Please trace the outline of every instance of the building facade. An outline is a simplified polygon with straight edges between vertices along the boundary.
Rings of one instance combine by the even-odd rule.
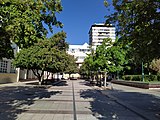
[[[35,79],[36,77],[31,70],[22,69],[18,68],[15,68],[12,63],[12,59],[10,59],[2,58],[0,61],[0,83],[6,83],[15,82],[19,82],[19,80],[28,79]],[[19,53],[19,48],[16,44],[12,44],[13,52],[14,50],[14,54],[15,56],[18,51]]]
[[[17,81],[17,73],[15,68],[13,67],[12,62],[10,59],[2,58],[4,59],[0,60],[0,83],[15,82]]]
[[[91,45],[94,50],[95,50],[97,46],[101,45],[104,39],[107,38],[111,38],[113,42],[114,42],[116,38],[115,31],[115,26],[114,26],[110,24],[99,23],[97,24],[92,25],[89,31],[89,45]]]
[[[77,60],[76,63],[78,65],[79,69],[82,64],[84,60],[87,56],[87,54],[90,54],[90,49],[88,44],[86,43],[82,44],[84,45],[69,45],[69,49],[68,49],[67,53],[74,56]]]

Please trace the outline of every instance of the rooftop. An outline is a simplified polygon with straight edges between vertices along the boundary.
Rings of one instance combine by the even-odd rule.
[[[69,48],[74,48],[79,49],[77,48],[85,49],[89,48],[89,44],[85,43],[82,45],[69,45]]]

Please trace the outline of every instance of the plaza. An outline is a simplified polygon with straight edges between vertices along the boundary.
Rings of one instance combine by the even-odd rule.
[[[119,85],[113,84],[113,90],[108,89],[104,90],[98,87],[94,86],[90,86],[89,82],[84,80],[70,80],[66,81],[62,81],[54,85],[40,86],[35,85],[29,82],[25,83],[20,83],[22,82],[16,83],[6,84],[0,85],[0,94],[1,98],[0,103],[1,108],[0,109],[0,119],[5,120],[156,120],[160,119],[159,115],[160,107],[159,98],[160,100],[159,90],[152,90],[136,88]]]

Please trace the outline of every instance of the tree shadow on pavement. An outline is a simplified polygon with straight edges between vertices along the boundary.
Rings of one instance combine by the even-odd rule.
[[[138,115],[136,114],[137,110],[136,112],[131,111],[131,109],[126,106],[122,105],[118,100],[122,101],[125,105],[125,103],[135,107],[141,111],[145,111],[143,112],[146,113],[146,119],[147,117],[148,116],[154,118],[154,120],[159,120],[160,118],[160,97],[155,96],[150,94],[137,92],[128,92],[120,90],[103,90],[101,91],[97,90],[90,89],[86,90],[81,90],[80,95],[83,98],[87,100],[92,99],[90,102],[90,109],[95,117],[100,120],[133,120],[134,117],[137,117],[137,119],[143,119]],[[100,92],[104,92],[107,94],[105,95]]]
[[[33,103],[34,105],[35,100],[37,100],[45,98],[49,98],[54,95],[58,94],[62,94],[61,93],[60,91],[48,91],[47,88],[43,87],[27,86],[9,86],[5,87],[1,87],[0,90],[0,119],[3,120],[13,120],[17,119],[18,115],[25,111],[25,109],[28,109]]]
[[[59,81],[57,82],[59,83],[52,85],[55,86],[68,86],[67,81],[63,80]]]
[[[145,112],[149,115],[155,117],[155,119],[160,119],[160,97],[152,94],[147,93],[146,91],[146,93],[131,91],[115,90],[105,90],[101,91],[104,92],[108,95],[110,95],[117,98],[117,100],[119,100],[132,106],[135,107],[140,110]],[[160,93],[158,92],[155,94],[159,95]],[[144,90],[143,88],[142,90]]]
[[[90,82],[86,80],[84,81],[80,81],[79,84],[82,85],[88,86],[92,86],[94,85],[90,84]]]
[[[92,112],[95,117],[100,120],[119,120],[119,116],[124,112],[126,111],[126,108],[122,107],[118,104],[112,99],[101,94],[100,91],[95,90],[91,89],[92,90],[85,90],[81,91],[80,96],[85,99],[93,99],[93,101],[90,101],[90,105],[91,107],[89,108]]]

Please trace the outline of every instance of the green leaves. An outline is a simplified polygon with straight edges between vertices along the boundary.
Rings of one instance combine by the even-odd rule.
[[[17,67],[29,69],[34,69],[43,70],[49,71],[54,73],[57,72],[63,71],[65,66],[66,66],[64,61],[66,60],[67,55],[66,53],[55,48],[50,47],[46,47],[41,43],[37,43],[37,44],[33,46],[26,49],[22,49],[17,55],[14,61],[14,65]],[[49,45],[49,41],[45,41],[48,42]]]
[[[68,48],[68,44],[65,42],[66,34],[64,31],[60,31],[62,32],[59,32],[52,36],[49,40],[53,42],[51,43],[54,43],[54,46],[58,48],[57,49],[61,50],[62,51],[66,51]]]
[[[68,57],[66,61],[67,63],[67,67],[66,65],[65,72],[69,74],[70,74],[78,72],[78,67],[76,63],[76,58],[75,60],[74,56],[70,55],[68,55]]]
[[[144,63],[148,63],[152,61],[155,58],[160,58],[159,54],[160,55],[158,51],[160,51],[159,43],[159,39],[160,35],[157,33],[160,32],[160,13],[159,9],[160,7],[160,3],[159,1],[151,0],[142,0],[140,1],[134,0],[127,2],[124,0],[113,0],[113,5],[115,9],[115,13],[114,13],[109,16],[106,17],[108,18],[105,22],[110,22],[116,24],[117,24],[117,32],[123,42],[124,46],[129,44],[130,48],[130,54],[132,54],[131,58],[136,58],[134,62],[139,62],[143,61]]]
[[[109,2],[108,4],[107,0],[104,0],[104,6],[107,7],[109,6]]]
[[[75,61],[73,61],[74,59],[66,53],[66,46],[68,46],[69,45],[65,42],[66,34],[65,32],[60,32],[56,34],[55,34],[52,38],[43,40],[40,40],[32,46],[27,48],[22,49],[16,56],[13,63],[17,67],[19,67],[23,69],[30,69],[36,73],[35,71],[41,70],[43,72],[39,73],[36,74],[38,74],[37,76],[40,81],[41,79],[44,71],[46,71],[54,73],[60,72],[64,72],[68,66],[71,67],[73,63],[74,65],[75,63]],[[62,41],[64,42],[59,42]]]
[[[149,67],[151,67],[149,68],[157,72],[158,73],[160,73],[160,59],[154,59],[151,63]]]
[[[86,69],[84,70],[88,73],[92,71],[98,71],[98,69],[99,67],[101,71],[105,71],[113,73],[122,71],[126,66],[128,62],[127,58],[126,57],[126,53],[127,53],[123,47],[117,39],[117,41],[113,43],[111,39],[109,38],[106,39],[105,38],[102,44],[103,45],[98,46],[95,52],[92,51],[92,52],[85,60],[81,68],[82,69]]]
[[[56,13],[58,13],[61,11],[62,11],[61,1],[59,0],[33,0],[22,0],[24,1],[18,0],[8,0],[6,1],[0,1],[0,16],[2,16],[4,22],[2,27],[5,31],[5,32],[9,34],[8,39],[13,42],[17,44],[20,48],[25,48],[29,47],[35,43],[39,40],[43,39],[47,34],[48,32],[45,26],[43,25],[46,24],[49,28],[51,32],[53,32],[53,28],[52,26],[54,25],[62,27],[62,23],[57,20],[56,17]]]
[[[13,50],[11,46],[11,44],[12,44],[10,40],[8,40],[8,38],[9,34],[6,34],[5,30],[0,27],[0,59],[5,58],[13,58],[14,56]]]

